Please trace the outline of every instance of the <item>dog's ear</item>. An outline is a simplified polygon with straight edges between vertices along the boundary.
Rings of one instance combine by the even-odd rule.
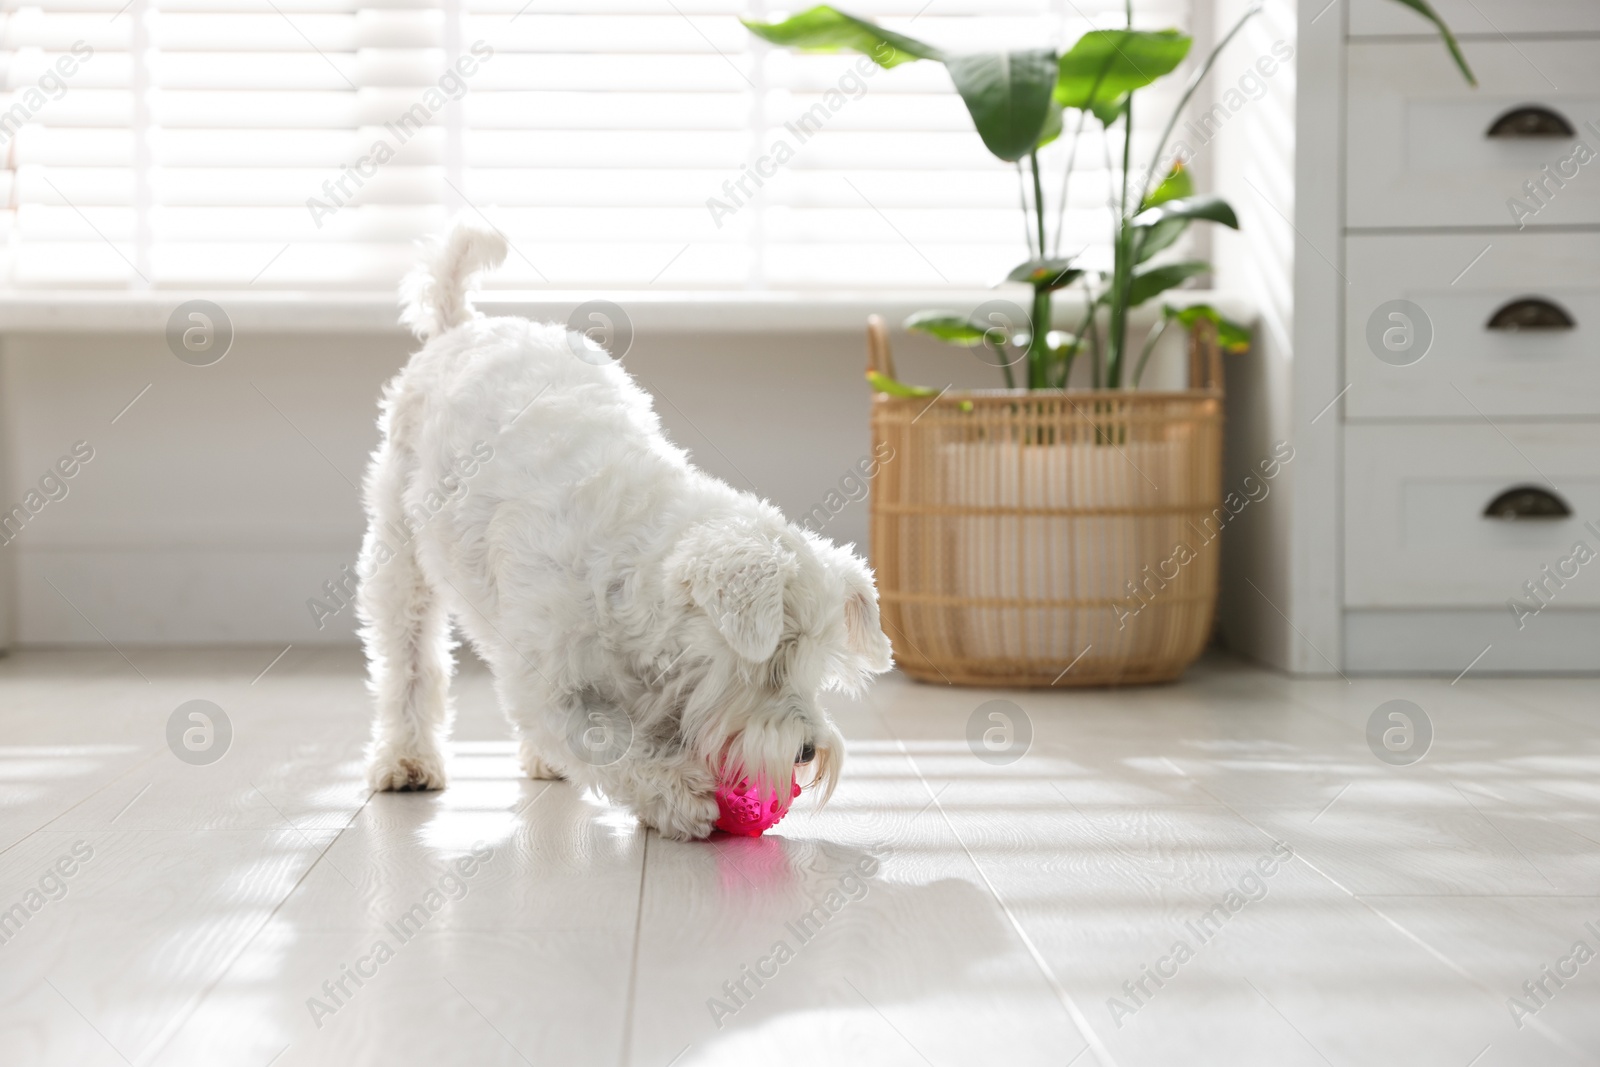
[[[865,563],[847,549],[840,553],[844,558],[840,565],[845,585],[845,600],[843,608],[847,652],[851,667],[861,675],[884,672],[892,668],[891,644],[882,631],[877,594],[871,573]]]
[[[862,669],[873,672],[884,672],[892,667],[891,646],[881,627],[880,614],[875,592],[851,592],[846,601],[845,616],[848,650],[859,662]]]
[[[774,654],[784,629],[784,587],[799,569],[796,556],[771,539],[747,527],[706,523],[687,534],[668,562],[668,570],[686,585],[691,600],[706,612],[721,635],[741,658],[762,663]]]

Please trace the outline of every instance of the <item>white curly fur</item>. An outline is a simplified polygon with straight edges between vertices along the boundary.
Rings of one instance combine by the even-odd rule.
[[[444,788],[444,747],[451,723],[452,618],[494,672],[498,697],[520,740],[521,765],[533,777],[562,777],[595,788],[671,839],[704,838],[718,815],[712,792],[720,776],[747,776],[769,789],[786,788],[797,753],[809,742],[817,754],[812,780],[831,794],[843,757],[843,739],[817,701],[826,688],[859,689],[891,664],[870,569],[852,552],[787,523],[775,507],[700,471],[663,436],[649,397],[618,364],[577,357],[582,341],[560,326],[476,315],[465,296],[471,275],[505,255],[499,237],[459,225],[405,285],[405,319],[428,343],[386,388],[379,419],[383,437],[365,481],[369,528],[361,556],[359,605],[376,709],[367,778],[373,789]],[[476,446],[493,457],[463,465]]]
[[[458,220],[443,240],[430,242],[421,261],[401,280],[401,324],[410,328],[419,339],[426,341],[475,317],[476,313],[467,297],[467,291],[477,272],[499,266],[507,255],[507,241],[498,233],[472,226]]]

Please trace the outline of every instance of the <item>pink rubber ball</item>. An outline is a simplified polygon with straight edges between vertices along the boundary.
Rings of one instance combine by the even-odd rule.
[[[736,785],[720,784],[715,794],[719,809],[719,817],[715,824],[716,828],[730,834],[752,837],[759,836],[776,824],[785,816],[792,802],[801,792],[800,786],[791,778],[791,795],[782,799],[776,792],[768,794],[764,801],[758,790],[752,787],[747,779],[742,779]]]

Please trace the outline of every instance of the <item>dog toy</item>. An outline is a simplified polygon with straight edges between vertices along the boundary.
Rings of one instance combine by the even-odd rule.
[[[800,795],[801,787],[791,778],[792,793],[786,800],[774,792],[763,798],[760,791],[751,787],[748,779],[741,779],[736,785],[724,784],[718,786],[715,795],[719,810],[719,817],[714,825],[718,829],[730,834],[756,838],[776,824],[786,815],[792,800]]]

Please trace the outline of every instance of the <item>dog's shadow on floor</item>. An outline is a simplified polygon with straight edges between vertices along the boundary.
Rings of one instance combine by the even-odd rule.
[[[637,989],[631,1062],[641,1064],[669,1059],[687,1044],[695,1050],[680,1062],[691,1063],[715,1047],[715,1059],[804,1047],[805,1033],[822,1012],[841,1012],[873,1027],[898,1005],[946,1002],[979,989],[1003,996],[981,977],[997,954],[1023,951],[996,900],[972,879],[948,876],[917,846],[880,841],[869,847],[780,834],[751,839],[717,834],[707,841],[683,844],[651,839],[639,932]],[[1044,1015],[1053,1016],[1052,1004],[1040,1002]]]

